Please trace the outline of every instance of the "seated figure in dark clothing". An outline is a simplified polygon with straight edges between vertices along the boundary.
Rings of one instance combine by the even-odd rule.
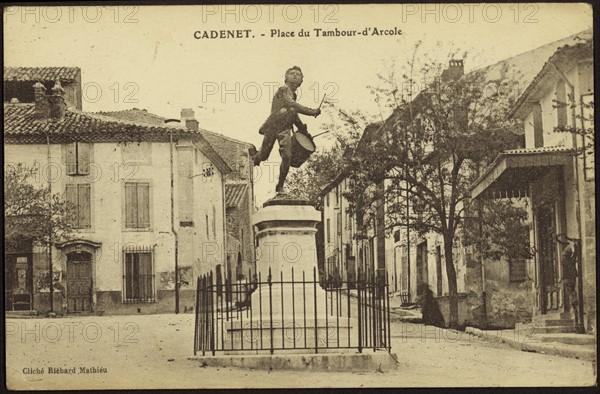
[[[434,297],[433,293],[427,284],[423,283],[420,285],[421,291],[421,302],[422,320],[423,324],[435,326],[443,328],[445,324],[444,318],[441,312],[438,304]]]

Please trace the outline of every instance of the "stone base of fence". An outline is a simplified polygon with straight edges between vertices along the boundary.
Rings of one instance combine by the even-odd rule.
[[[344,372],[350,371],[357,372],[382,372],[389,371],[398,367],[396,354],[383,351],[357,353],[354,349],[347,351],[328,349],[328,351],[320,354],[279,354],[272,355],[266,354],[222,355],[212,356],[196,356],[187,358],[202,366],[223,368],[228,367],[245,369],[266,370],[290,370]]]
[[[284,321],[274,321],[272,331],[269,325],[269,321],[261,322],[252,322],[236,320],[228,322],[219,322],[217,326],[224,324],[222,349],[232,349],[270,349],[272,336],[272,344],[278,350],[290,350],[294,348],[301,348],[313,350],[322,348],[357,347],[358,323],[356,319],[337,321],[334,315],[330,321],[323,319],[306,319],[306,323],[299,318],[294,324],[291,318]]]

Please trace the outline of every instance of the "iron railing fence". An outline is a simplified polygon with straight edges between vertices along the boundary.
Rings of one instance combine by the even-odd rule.
[[[326,282],[320,283],[315,269],[310,273],[295,274],[292,268],[290,277],[284,279],[283,273],[274,279],[270,268],[265,280],[260,273],[252,279],[234,282],[211,272],[198,277],[196,291],[194,354],[201,352],[205,354],[249,352],[266,352],[304,350],[317,353],[326,349],[356,349],[359,353],[366,349],[391,351],[390,314],[388,284],[387,277],[380,277],[373,281],[360,273],[352,283],[344,282],[337,288]]]

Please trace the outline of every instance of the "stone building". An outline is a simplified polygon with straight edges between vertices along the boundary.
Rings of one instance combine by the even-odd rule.
[[[73,107],[82,111],[82,95],[81,72],[80,68],[76,67],[4,67],[4,85],[3,89],[4,95],[4,102],[8,102],[12,99],[16,99],[22,102],[34,102],[34,94],[31,83],[40,82],[49,92],[54,85],[56,80],[59,80],[65,92],[64,99],[69,107]]]
[[[322,190],[323,208],[324,267],[333,275],[339,272],[340,278],[346,278],[359,267],[373,274],[387,272],[390,284],[390,290],[400,295],[402,302],[408,303],[415,302],[420,295],[418,284],[427,283],[436,297],[448,322],[448,285],[446,275],[443,238],[438,234],[430,233],[422,237],[416,236],[409,226],[398,227],[389,232],[377,231],[387,226],[383,204],[374,216],[374,222],[365,239],[353,240],[347,229],[353,227],[356,233],[357,218],[349,219],[343,207],[348,205],[344,198],[337,199],[347,189],[345,174],[340,174],[333,182]],[[533,262],[522,259],[512,261],[506,258],[484,261],[479,258],[473,247],[466,244],[463,234],[459,233],[455,243],[454,254],[459,300],[459,323],[480,326],[485,325],[506,328],[514,327],[516,323],[531,321],[533,315],[535,278],[532,268]],[[536,72],[559,47],[591,38],[591,29],[578,34],[543,46],[488,66],[482,69],[489,84],[485,89],[494,89],[496,80],[506,77],[516,80],[515,100],[522,94],[524,89],[536,76]],[[361,138],[361,144],[384,134],[382,124],[398,122],[402,115],[402,109],[397,109],[387,120],[367,126]],[[461,62],[456,62],[443,71],[442,78],[457,78],[465,71]],[[515,204],[526,207],[528,202],[523,198],[513,198]],[[514,148],[525,146],[525,139]],[[406,198],[399,194],[398,198]]]
[[[247,277],[249,270],[254,272],[256,259],[255,260],[254,228],[251,220],[254,210],[254,175],[252,159],[257,150],[252,144],[231,138],[218,133],[200,128],[193,109],[182,109],[180,122],[190,129],[200,133],[231,168],[233,170],[225,175],[226,225],[226,260],[225,273],[230,272],[235,278],[239,273]],[[150,113],[143,109],[134,108],[129,110],[109,112],[100,112],[99,114],[125,120],[129,120],[154,125],[162,125],[166,118]]]
[[[530,243],[535,246],[535,256],[529,267],[529,275],[533,278],[531,302],[533,307],[533,321],[538,331],[561,332],[575,331],[579,323],[588,331],[595,332],[596,312],[595,169],[594,162],[593,103],[594,84],[592,40],[583,36],[580,42],[560,47],[546,62],[510,111],[510,115],[524,122],[526,148],[502,152],[472,187],[472,196],[482,198],[512,198],[519,196],[527,196],[530,221]],[[565,237],[577,240],[581,243],[580,270],[576,292],[580,300],[573,308],[571,291],[567,285],[568,258],[563,252],[564,246],[558,241]],[[586,133],[564,132],[572,127]]]
[[[196,275],[215,269],[225,261],[225,176],[231,169],[200,133],[185,127],[166,127],[83,112],[68,105],[58,81],[47,94],[45,84],[29,82],[35,95],[18,96],[4,105],[5,170],[18,162],[37,170],[35,180],[39,187],[51,186],[53,193],[61,193],[74,206],[73,233],[69,239],[50,248],[50,253],[26,240],[5,254],[7,309],[35,310],[40,314],[50,309],[49,276],[51,256],[54,286],[53,303],[55,312],[121,314],[175,312],[177,295],[181,312],[193,309]],[[64,69],[60,67],[53,75],[59,82]],[[176,266],[179,279],[179,292],[175,282]],[[13,69],[7,72],[13,79]]]

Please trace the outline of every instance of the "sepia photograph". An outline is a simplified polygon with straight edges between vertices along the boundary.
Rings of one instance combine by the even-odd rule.
[[[593,4],[584,3],[210,4],[192,3],[14,2],[3,6],[4,300],[5,388],[15,391],[157,389],[597,387],[595,161]]]

